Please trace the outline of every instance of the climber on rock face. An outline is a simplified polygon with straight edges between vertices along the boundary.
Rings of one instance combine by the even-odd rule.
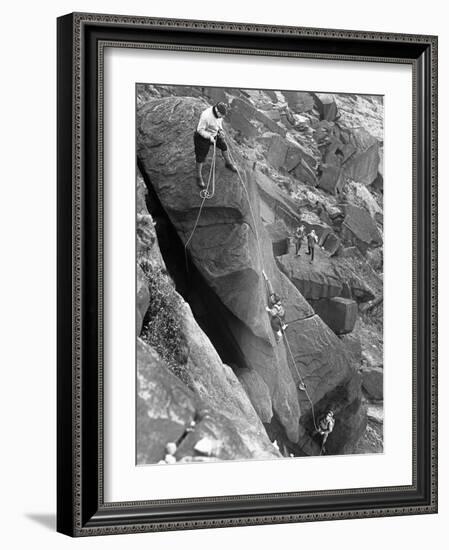
[[[318,423],[317,429],[314,433],[318,433],[322,436],[321,453],[322,454],[326,453],[325,444],[329,435],[333,431],[335,424],[335,420],[333,411],[329,410],[326,415],[321,418]]]
[[[312,229],[310,233],[307,236],[308,251],[306,254],[311,256],[311,260],[309,261],[313,262],[314,258],[314,252],[315,246],[318,242],[318,238],[316,233],[314,229]]]
[[[265,310],[270,314],[270,318],[271,326],[276,335],[276,341],[279,343],[281,340],[283,331],[285,331],[288,325],[284,323],[285,314],[285,310],[283,306],[280,298],[274,291],[272,287],[271,283],[266,275],[265,271],[262,272],[266,282],[268,290],[268,305]]]
[[[224,158],[226,168],[234,172],[238,172],[236,168],[229,158],[229,153],[227,149],[227,145],[224,138],[224,133],[222,125],[222,118],[226,115],[227,109],[224,103],[220,102],[208,108],[201,113],[198,125],[194,135],[194,143],[196,160],[197,176],[197,182],[200,187],[204,188],[205,186],[202,175],[202,167],[208,153],[211,144],[220,149]]]

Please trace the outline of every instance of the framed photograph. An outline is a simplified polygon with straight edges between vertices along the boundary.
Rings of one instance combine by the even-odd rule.
[[[428,513],[437,512],[437,37],[79,13],[58,18],[58,532],[79,536]]]

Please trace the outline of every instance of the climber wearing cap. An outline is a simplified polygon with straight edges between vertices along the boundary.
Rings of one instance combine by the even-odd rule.
[[[325,444],[329,435],[333,431],[335,424],[335,420],[333,410],[328,410],[326,415],[321,418],[318,423],[317,429],[315,433],[319,433],[322,437],[321,454],[325,454]]]
[[[211,144],[215,144],[215,146],[221,150],[225,163],[226,168],[234,172],[238,171],[230,159],[226,143],[224,139],[224,134],[222,124],[222,119],[226,114],[227,110],[226,105],[222,102],[220,102],[208,108],[201,113],[198,125],[194,135],[194,140],[197,174],[197,184],[204,189],[205,185],[202,176],[202,167],[208,153]]]
[[[284,323],[285,314],[285,310],[283,306],[280,298],[274,291],[270,281],[266,275],[265,271],[262,271],[263,275],[265,279],[268,291],[268,305],[265,310],[270,314],[270,318],[271,326],[276,336],[276,341],[279,343],[281,340],[283,331],[285,331],[288,325]]]

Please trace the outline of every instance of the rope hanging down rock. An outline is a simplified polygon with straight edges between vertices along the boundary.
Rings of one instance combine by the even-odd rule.
[[[213,156],[206,189],[201,191],[200,196],[202,200],[194,226],[190,235],[184,246],[185,250],[186,264],[187,266],[187,248],[190,243],[197,228],[205,201],[213,197],[215,193],[215,175],[216,153],[216,143],[214,142]],[[253,222],[254,231],[257,244],[259,260],[261,266],[261,270],[265,272],[265,269],[256,220],[252,207],[249,194],[241,176],[238,166],[233,157],[231,150],[230,144],[228,144],[229,150],[229,158],[236,168],[239,181],[242,186],[247,198],[248,203]],[[315,414],[314,405],[307,390],[304,380],[296,363],[285,331],[282,331],[286,346],[300,382],[300,389],[304,391],[311,406],[312,417],[315,430],[318,431]],[[212,188],[209,193],[209,187],[212,180]]]
[[[200,196],[202,200],[195,223],[192,231],[189,237],[184,246],[185,250],[185,254],[187,254],[187,248],[192,239],[200,219],[201,214],[204,204],[207,199],[213,198],[215,191],[215,173],[216,151],[216,144],[214,141],[213,155],[206,188],[200,192]],[[212,189],[209,194],[209,187],[212,180]]]
[[[251,214],[253,221],[255,234],[257,242],[259,258],[263,271],[265,271],[259,236],[258,234],[256,222],[249,195],[238,168],[238,164],[234,160],[231,150],[229,150],[229,155],[232,162],[236,167],[239,180],[246,194]],[[304,391],[311,406],[311,409],[314,427],[318,431],[313,403],[307,390],[304,380],[296,363],[285,331],[283,329],[282,333],[289,353],[302,387],[300,388]]]

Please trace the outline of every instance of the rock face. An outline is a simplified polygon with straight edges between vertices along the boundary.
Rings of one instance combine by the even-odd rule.
[[[348,177],[355,181],[369,185],[374,182],[377,176],[380,161],[378,140],[362,128],[354,130],[351,135],[352,144],[357,152],[351,158],[345,166],[345,172]]]
[[[332,94],[316,93],[318,94],[314,94],[316,104],[320,114],[321,120],[333,121],[336,119],[338,112],[338,108],[336,103],[335,98]]]
[[[195,321],[189,306],[176,291],[168,275],[158,246],[154,223],[146,208],[146,191],[142,178],[138,176],[137,187],[137,209],[140,214],[137,220],[138,298],[137,302],[138,312],[143,319],[143,331],[138,330],[137,357],[138,387],[137,392],[137,460],[140,464],[157,462],[164,458],[166,444],[172,442],[177,444],[176,460],[193,459],[202,455],[195,450],[196,443],[205,439],[213,446],[209,459],[273,458],[280,455],[269,440],[261,421],[233,370],[222,362],[210,341]],[[149,338],[145,329],[151,322],[161,330]],[[155,325],[154,318],[158,316],[161,309],[163,325]],[[176,334],[169,328],[172,318],[176,321]],[[147,340],[153,341],[159,352]],[[141,293],[146,299],[139,299]]]
[[[282,221],[278,221],[277,223],[266,225],[267,230],[272,243],[273,250],[273,254],[275,257],[288,254],[290,247],[290,235],[285,225]]]
[[[253,406],[265,424],[279,423],[288,443],[314,453],[316,448],[312,435],[310,402],[298,388],[300,375],[308,381],[308,392],[317,409],[328,406],[336,389],[345,396],[340,402],[340,414],[347,419],[347,424],[361,426],[364,418],[360,400],[360,382],[354,382],[358,375],[342,343],[317,315],[295,286],[277,266],[273,255],[272,242],[261,220],[258,189],[266,176],[243,159],[235,142],[227,135],[230,152],[239,170],[239,176],[225,169],[222,159],[217,156],[215,196],[204,203],[196,229],[192,235],[202,201],[195,180],[195,167],[192,136],[200,114],[206,105],[201,99],[172,97],[150,100],[138,110],[138,158],[147,185],[153,189],[183,244],[188,243],[189,257],[198,273],[200,283],[216,302],[221,316],[214,342],[218,348],[225,339],[237,362],[233,367],[247,392]],[[277,345],[266,310],[267,290],[262,274],[263,269],[286,305],[287,340]],[[337,432],[333,442],[335,452],[351,445],[359,428]],[[199,388],[206,373],[202,361],[196,363],[202,374],[195,378],[198,392],[205,397],[216,383],[216,370],[211,371],[211,385],[202,394]],[[199,303],[197,312],[203,311],[206,320],[210,306],[201,296],[195,296]],[[251,110],[237,103],[249,123],[253,121]],[[206,173],[210,169],[211,153],[204,167]],[[199,355],[204,348],[200,346],[196,349]],[[217,354],[217,364],[221,363]]]
[[[359,276],[349,266],[344,259],[330,261],[319,249],[315,250],[316,259],[313,263],[309,262],[304,250],[302,255],[299,259],[292,254],[280,257],[277,260],[279,266],[296,287],[307,300],[316,300],[341,296],[355,299],[361,302],[365,302],[374,298],[373,292]]]
[[[282,91],[283,95],[289,106],[291,110],[297,113],[309,112],[313,109],[315,105],[312,95],[306,92],[288,91]]]
[[[369,214],[365,209],[351,205],[346,205],[344,209],[345,211],[345,218],[342,227],[342,235],[345,240],[357,246],[362,252],[366,252],[369,246],[380,246],[382,243],[382,237],[375,223]]]
[[[361,369],[362,381],[362,385],[369,397],[375,400],[383,400],[383,369],[379,367],[368,367],[366,366]]]
[[[334,298],[322,300],[318,300],[312,303],[314,309],[321,318],[335,333],[340,335],[349,333],[353,330],[358,314],[358,309],[356,301],[351,299],[340,297],[334,297]]]

